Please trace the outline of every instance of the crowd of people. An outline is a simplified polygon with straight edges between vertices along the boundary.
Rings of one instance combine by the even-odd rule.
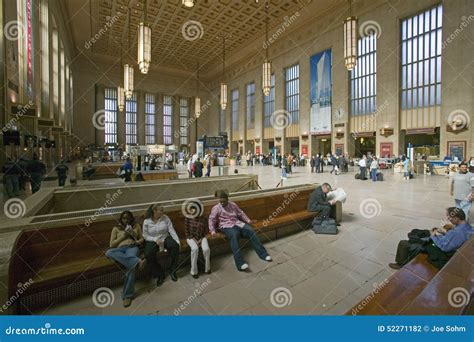
[[[5,195],[9,198],[17,197],[20,195],[20,191],[26,191],[26,185],[30,182],[32,194],[40,190],[43,178],[46,173],[46,167],[44,163],[39,160],[37,155],[33,153],[32,159],[29,160],[24,158],[15,160],[8,158],[2,169],[4,176]]]

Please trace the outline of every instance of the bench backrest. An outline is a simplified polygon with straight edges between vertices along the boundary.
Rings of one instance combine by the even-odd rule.
[[[108,248],[111,230],[117,223],[119,217],[115,216],[109,220],[95,221],[88,226],[84,223],[55,227],[43,227],[39,229],[24,230],[19,236],[12,251],[12,260],[10,266],[10,280],[14,282],[18,281],[18,275],[25,277],[29,274],[33,274],[44,267],[61,264],[70,261],[90,259],[103,257],[105,252]],[[262,193],[262,197],[247,199],[238,199],[234,200],[244,212],[254,221],[266,220],[274,211],[280,216],[306,210],[307,203],[311,189],[296,194],[291,192],[273,194],[269,193]],[[164,210],[170,218],[180,238],[185,239],[185,218],[180,208],[169,211]],[[214,204],[205,204],[204,209],[204,214],[207,219]],[[143,223],[144,213],[136,216],[137,222]]]

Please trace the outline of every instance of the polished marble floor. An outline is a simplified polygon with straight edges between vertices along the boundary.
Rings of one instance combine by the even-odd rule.
[[[347,192],[347,200],[343,207],[343,219],[339,234],[334,236],[316,235],[310,230],[264,244],[275,261],[268,263],[260,260],[251,249],[246,249],[244,255],[250,266],[250,271],[245,273],[236,271],[231,254],[211,259],[213,273],[196,279],[192,278],[187,267],[180,270],[178,283],[172,282],[168,277],[162,287],[156,288],[152,282],[139,281],[136,286],[137,296],[129,308],[122,308],[121,285],[111,289],[113,294],[105,307],[96,306],[91,295],[49,308],[36,314],[147,315],[311,315],[342,315],[375,288],[383,286],[384,282],[392,273],[387,264],[393,260],[397,244],[412,228],[429,228],[440,225],[444,217],[444,209],[455,202],[448,194],[449,180],[442,176],[421,176],[409,181],[403,180],[401,174],[394,174],[392,170],[384,171],[386,181],[376,182],[355,180],[353,171],[341,175],[311,174],[308,167],[297,167],[283,186],[291,186],[296,184],[329,182],[334,187],[341,187]],[[280,181],[280,169],[270,166],[237,167],[240,173],[257,173],[260,186],[265,189],[274,188]],[[186,172],[182,167],[179,174],[184,177]],[[234,167],[227,169],[232,175]],[[212,174],[218,174],[216,167]]]

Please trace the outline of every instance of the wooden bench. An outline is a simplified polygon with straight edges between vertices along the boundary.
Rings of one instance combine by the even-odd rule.
[[[95,170],[96,171],[92,174],[91,179],[101,179],[116,178],[118,177],[117,172],[121,165],[117,164],[112,164],[108,165],[92,165]],[[88,178],[84,172],[85,169],[83,167],[82,172],[82,178],[83,180]]]
[[[457,308],[450,305],[448,299],[450,290],[456,287],[462,287],[473,296],[474,286],[472,260],[474,260],[474,238],[472,238],[461,247],[440,271],[429,262],[426,254],[420,254],[402,268],[389,277],[384,286],[380,286],[377,292],[373,291],[345,314],[348,315],[434,315],[463,314],[468,304]]]
[[[84,222],[64,226],[24,230],[18,237],[12,250],[9,272],[9,297],[17,293],[18,284],[25,284],[31,277],[32,283],[21,295],[15,303],[14,312],[23,313],[52,305],[58,302],[72,299],[101,287],[122,283],[123,273],[119,266],[106,258],[105,253],[109,246],[110,233],[118,217],[102,220],[97,220],[87,227]],[[247,198],[243,195],[232,198],[246,213],[253,220],[252,225],[263,241],[269,241],[307,228],[315,215],[306,211],[308,198],[313,189],[307,187],[295,196],[292,190],[269,192],[263,192],[261,197]],[[180,205],[169,208],[165,207],[165,213],[170,217],[181,240],[181,264],[186,263],[189,257],[189,248],[185,240],[184,218]],[[223,234],[219,234],[209,240],[213,256],[231,251]],[[212,207],[218,200],[204,202],[204,214],[207,218]],[[279,214],[269,221],[274,212]],[[136,216],[144,215],[140,211]]]

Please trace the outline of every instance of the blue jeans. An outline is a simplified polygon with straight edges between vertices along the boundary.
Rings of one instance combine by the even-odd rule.
[[[136,246],[124,246],[107,250],[106,255],[109,258],[114,260],[122,265],[126,268],[125,278],[122,295],[122,299],[128,298],[132,298],[135,292],[134,288],[135,278],[135,268],[140,260],[139,256],[139,248]]]
[[[469,221],[469,214],[472,204],[472,202],[467,200],[463,200],[455,199],[455,206],[463,210],[466,216],[466,221]]]
[[[377,180],[377,169],[371,169],[371,177],[372,181],[376,182]]]
[[[231,228],[226,228],[222,230],[230,242],[231,249],[233,253],[236,267],[240,270],[241,267],[245,262],[242,256],[239,241],[240,238],[249,239],[254,249],[259,257],[264,260],[268,255],[267,251],[251,226],[246,224],[241,228],[237,225]]]

